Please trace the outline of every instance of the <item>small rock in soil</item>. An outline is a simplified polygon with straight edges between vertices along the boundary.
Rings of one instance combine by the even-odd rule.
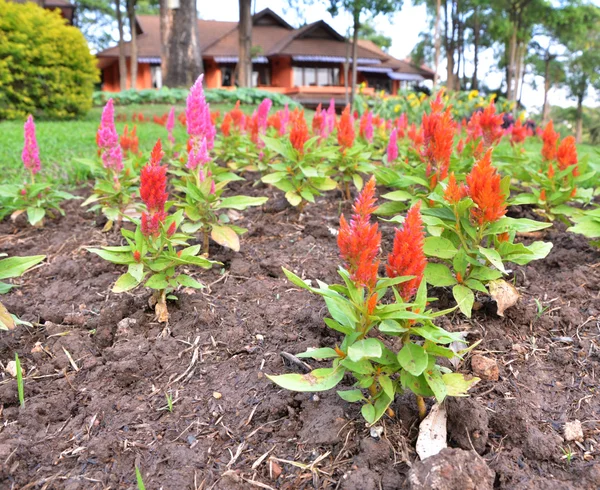
[[[574,441],[583,442],[583,432],[581,422],[578,420],[574,420],[574,421],[566,423],[564,429],[564,436],[566,441]]]
[[[249,276],[251,269],[251,264],[247,261],[241,258],[236,257],[231,261],[230,266],[230,274],[238,276]]]
[[[495,474],[487,465],[485,461],[473,451],[446,448],[436,455],[415,463],[409,472],[406,489],[411,490],[492,490]]]
[[[488,381],[497,381],[499,378],[499,369],[496,361],[492,359],[479,355],[474,355],[471,360],[471,367],[474,374],[479,377],[483,380]]]
[[[488,413],[484,406],[473,398],[449,398],[446,403],[446,407],[448,416],[448,435],[450,440],[461,448],[468,450],[473,449],[482,455],[485,451],[488,437],[488,428],[489,420]]]

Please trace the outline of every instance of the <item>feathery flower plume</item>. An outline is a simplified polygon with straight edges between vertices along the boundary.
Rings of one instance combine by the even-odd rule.
[[[368,142],[371,143],[373,140],[373,116],[371,112],[372,111],[368,111],[362,115],[360,119],[359,130],[359,135]]]
[[[435,173],[435,178],[432,178],[431,188],[435,187],[435,183],[446,178],[448,173],[453,147],[455,127],[449,108],[442,113],[444,103],[443,103],[441,91],[436,98],[431,104],[432,110],[431,114],[424,114],[422,120],[422,130],[424,141],[424,146],[422,151],[422,155],[425,159],[427,163],[427,175],[432,177]]]
[[[314,136],[318,135],[322,137],[323,133],[323,128],[325,124],[326,112],[322,110],[320,103],[316,109],[312,122],[312,131]]]
[[[24,167],[26,168],[34,175],[39,172],[41,168],[41,164],[39,156],[39,147],[37,141],[34,121],[32,116],[29,115],[24,125],[24,146],[21,155]]]
[[[571,166],[576,166],[578,162],[578,158],[576,146],[576,139],[572,136],[568,136],[564,138],[558,147],[556,155],[559,167],[561,171],[566,169]]]
[[[543,143],[542,154],[544,161],[552,161],[556,159],[557,147],[557,143],[559,138],[559,134],[554,131],[553,121],[551,120],[546,126],[543,131],[542,136]]]
[[[207,163],[211,161],[210,156],[208,152],[208,146],[206,138],[203,138],[199,146],[192,146],[188,154],[188,161],[186,165],[186,168],[193,170],[204,167]],[[201,176],[203,173],[201,170]]]
[[[309,138],[308,128],[304,116],[304,111],[302,111],[302,117],[296,119],[290,131],[290,135],[289,135],[292,145],[300,154],[304,154],[304,146],[306,142]]]
[[[231,125],[233,122],[233,118],[231,114],[232,113],[227,113],[224,117],[222,122],[221,125],[221,131],[223,135],[227,137],[230,136],[231,130]]]
[[[266,130],[267,126],[268,116],[270,110],[272,106],[272,101],[266,97],[259,105],[257,111],[257,115],[259,126],[261,130]]]
[[[146,207],[147,211],[142,214],[141,228],[142,232],[145,236],[155,236],[159,233],[160,227],[166,217],[164,208],[168,197],[166,190],[166,180],[167,167],[160,165],[160,158],[162,158],[162,150],[160,141],[159,139],[152,152],[151,162],[142,168],[140,178],[140,196]]]
[[[97,142],[101,151],[101,155],[104,167],[119,172],[123,169],[122,154],[121,148],[119,142],[119,137],[114,124],[114,109],[113,100],[109,99],[103,110],[101,118],[101,123],[97,133]]]
[[[172,107],[171,108],[168,115],[166,123],[166,127],[168,134],[168,139],[173,146],[175,143],[175,139],[173,135],[173,132],[175,124],[175,109],[176,108]]]
[[[391,132],[389,140],[387,147],[387,160],[388,164],[394,162],[398,157],[399,152],[398,147],[398,131],[396,127],[394,127]]]
[[[523,126],[520,119],[517,119],[516,123],[512,127],[510,131],[511,136],[510,141],[511,145],[519,144],[525,141],[525,140],[528,135],[528,128],[525,126]]]
[[[281,130],[282,128],[281,111],[278,111],[273,114],[269,116],[267,122],[267,126],[276,130],[279,135],[282,135]]]
[[[335,105],[335,101],[333,97],[330,101],[330,104],[327,110],[327,119],[326,117],[327,125],[327,134],[328,134],[332,133],[336,126],[337,122],[336,118]]]
[[[467,191],[464,185],[458,186],[456,180],[454,173],[452,172],[450,175],[447,186],[444,193],[444,198],[448,203],[453,204],[457,203],[467,195]]]
[[[338,125],[338,143],[343,151],[353,146],[355,136],[354,125],[354,121],[351,113],[350,112],[350,107],[351,106],[347,105],[343,112]]]
[[[202,73],[191,88],[186,101],[186,113],[187,129],[193,146],[197,147],[205,137],[209,150],[213,148],[216,131],[210,112],[210,106],[206,101],[202,84],[204,75]]]
[[[491,165],[491,159],[492,149],[488,149],[483,158],[475,163],[470,173],[466,177],[466,181],[468,185],[469,196],[478,207],[470,209],[473,217],[480,225],[495,222],[506,214],[506,206],[505,201],[507,196],[503,193],[500,187],[501,183],[501,179],[495,168]]]
[[[353,213],[349,224],[342,214],[340,218],[340,227],[337,241],[341,256],[345,262],[352,280],[357,284],[370,290],[374,288],[377,281],[379,261],[377,257],[380,248],[381,234],[378,230],[378,223],[370,223],[371,214],[377,209],[375,193],[375,180],[373,176],[364,187],[353,205]]]
[[[550,161],[548,168],[547,174],[549,179],[553,179],[555,175],[555,170],[553,165]]]
[[[138,154],[139,150],[139,140],[137,134],[137,128],[134,124],[132,131],[130,133],[127,125],[125,125],[123,133],[120,139],[120,146],[126,156],[130,152],[134,154]]]
[[[423,135],[421,130],[417,129],[416,125],[413,122],[409,128],[407,133],[409,138],[413,143],[413,148],[420,153],[422,145],[423,145],[424,141]]]
[[[245,115],[240,108],[240,101],[238,100],[235,105],[234,109],[232,109],[229,113],[233,121],[235,128],[239,131],[245,129]]]
[[[427,261],[423,250],[424,244],[424,231],[420,211],[420,202],[417,202],[408,212],[402,228],[396,229],[392,253],[388,254],[388,261],[386,267],[387,276],[391,278],[402,276],[416,276],[412,279],[398,285],[399,292],[404,301],[410,301],[416,292],[422,280]]]
[[[496,114],[496,109],[493,100],[483,111],[479,111],[473,114],[467,125],[468,141],[475,141],[481,138],[483,145],[486,149],[496,145],[500,140],[504,133],[502,126],[503,122],[503,113]]]

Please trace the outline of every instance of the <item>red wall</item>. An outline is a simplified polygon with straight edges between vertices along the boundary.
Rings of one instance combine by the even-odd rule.
[[[273,57],[271,60],[271,85],[274,87],[290,88],[294,86],[293,79],[293,72],[290,57]]]
[[[120,91],[120,84],[119,75],[118,60],[115,60],[112,64],[102,69],[103,77],[103,91],[116,92]],[[138,63],[138,72],[137,76],[136,89],[140,90],[152,88],[152,81],[150,64],[146,63]],[[130,63],[127,59],[127,66],[128,70],[127,77],[127,88],[131,88]]]

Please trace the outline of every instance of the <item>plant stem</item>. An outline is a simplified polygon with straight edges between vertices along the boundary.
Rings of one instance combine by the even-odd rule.
[[[203,229],[203,252],[208,258],[209,250],[209,234],[207,229]]]

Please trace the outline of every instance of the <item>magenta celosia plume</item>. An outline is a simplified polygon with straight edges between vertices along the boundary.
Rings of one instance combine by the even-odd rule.
[[[203,75],[202,73],[191,88],[186,101],[186,117],[188,133],[192,142],[192,146],[199,146],[203,138],[205,138],[209,150],[214,147],[214,140],[216,133],[216,129],[211,119],[210,110],[210,106],[206,101],[202,84],[203,80]]]
[[[24,165],[33,175],[40,171],[41,165],[39,155],[39,149],[36,137],[35,124],[32,116],[30,114],[24,125],[24,137],[25,141],[22,153],[22,160]]]
[[[266,130],[267,126],[268,115],[270,110],[272,106],[272,100],[265,98],[259,105],[257,111],[258,125],[261,130]]]
[[[191,170],[195,170],[199,167],[205,166],[211,159],[208,152],[208,146],[206,138],[203,138],[200,145],[196,145],[192,146],[189,152],[188,157],[188,161],[186,167]]]
[[[169,112],[166,124],[166,128],[168,133],[168,140],[172,143],[170,144],[175,144],[175,139],[173,135],[173,131],[175,124],[175,108],[173,107],[172,106]]]
[[[118,134],[114,122],[114,109],[113,100],[109,99],[104,108],[102,113],[100,126],[97,133],[97,143],[100,150],[103,164],[105,168],[114,170],[116,172],[120,172],[123,168],[123,157]]]

